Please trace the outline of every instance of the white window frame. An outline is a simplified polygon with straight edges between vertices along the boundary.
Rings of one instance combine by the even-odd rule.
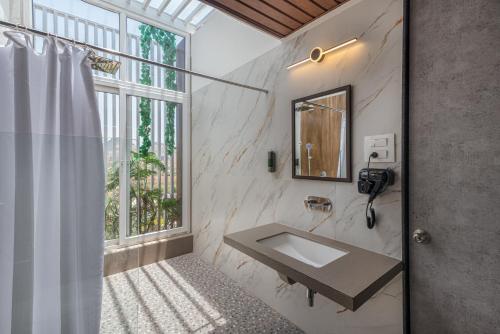
[[[94,80],[97,91],[119,94],[119,106],[120,122],[119,126],[120,156],[120,195],[119,238],[105,241],[106,248],[114,248],[133,245],[145,242],[153,241],[191,232],[191,128],[191,79],[189,75],[185,75],[185,92],[174,91],[157,87],[144,85],[127,81],[128,75],[128,66],[121,66],[120,71],[120,80],[95,76]],[[182,226],[166,230],[147,233],[134,236],[127,236],[130,216],[129,211],[129,190],[130,184],[128,160],[130,152],[127,152],[128,129],[130,122],[130,114],[127,109],[127,101],[129,96],[143,97],[163,101],[178,103],[182,105],[181,129],[182,135],[181,151],[182,155],[182,169],[181,173],[182,183]],[[121,52],[126,53],[128,48],[126,44],[127,28],[127,17],[131,19],[163,29],[185,38],[185,68],[190,70],[190,55],[191,35],[160,23],[158,21],[136,15],[125,10],[106,4],[103,8],[116,12],[120,15],[120,40],[119,47]]]
[[[116,247],[133,245],[139,243],[161,239],[191,232],[190,205],[191,196],[190,191],[191,178],[190,163],[190,149],[191,145],[190,126],[191,122],[190,101],[188,94],[137,84],[121,82],[117,80],[105,78],[95,78],[96,91],[119,94],[119,117],[120,121],[119,128],[120,199],[119,230],[119,238],[105,241],[105,247]],[[128,162],[130,155],[127,142],[130,137],[129,129],[131,123],[128,100],[131,96],[148,98],[158,100],[178,103],[182,105],[181,130],[181,141],[182,169],[181,173],[182,183],[182,226],[175,228],[133,236],[127,236],[130,216],[129,211],[129,195],[130,183]]]
[[[186,74],[185,79],[185,93],[131,82],[127,81],[128,75],[128,66],[122,65],[120,69],[120,79],[116,79],[94,76],[95,88],[97,92],[119,94],[119,109],[120,121],[119,127],[120,187],[119,239],[105,240],[105,248],[114,248],[133,245],[145,242],[157,240],[191,232],[191,77]],[[127,130],[130,123],[127,102],[127,96],[143,97],[163,101],[174,102],[182,105],[181,129],[182,133],[181,141],[182,165],[181,175],[182,181],[182,226],[176,228],[128,237],[127,232],[129,217],[129,192],[130,182],[128,164],[130,152],[127,152]],[[142,22],[173,33],[185,39],[185,69],[190,70],[191,66],[190,56],[191,52],[191,34],[187,32],[165,24],[153,18],[142,16],[127,10],[99,0],[86,1],[91,4],[119,14],[119,51],[127,54],[127,18]],[[22,0],[29,3],[30,20],[33,16],[31,0]]]

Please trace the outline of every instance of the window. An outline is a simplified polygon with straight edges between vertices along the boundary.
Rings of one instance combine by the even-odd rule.
[[[107,245],[125,245],[189,231],[188,203],[189,195],[187,180],[189,165],[186,153],[189,146],[189,102],[188,79],[184,74],[143,63],[122,58],[120,71],[115,75],[108,75],[101,72],[94,72],[98,107],[100,115],[103,140],[104,162],[106,171],[105,236]],[[132,15],[115,7],[101,8],[79,0],[33,0],[33,18],[34,28],[87,43],[127,53],[182,68],[187,68],[189,34],[177,31],[173,32],[167,27],[149,24],[147,18]],[[43,38],[35,38],[35,46],[41,50]],[[115,56],[98,53],[110,58]]]
[[[177,103],[141,97],[129,96],[128,100],[131,124],[128,143],[129,161],[129,223],[127,231],[127,236],[132,236],[167,230],[182,226],[182,200],[179,193],[181,186],[178,170],[180,170],[179,149],[180,136],[178,130],[182,113],[182,105]],[[145,124],[151,124],[146,128]]]

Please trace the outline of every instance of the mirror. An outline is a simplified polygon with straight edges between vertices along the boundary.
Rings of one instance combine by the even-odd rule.
[[[293,170],[293,178],[325,180],[343,182],[351,182],[351,142],[350,138],[351,126],[351,113],[350,106],[351,86],[342,87],[292,101],[292,106]]]

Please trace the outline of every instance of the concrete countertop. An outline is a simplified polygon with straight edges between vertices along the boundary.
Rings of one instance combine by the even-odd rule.
[[[224,242],[277,271],[292,280],[298,282],[343,306],[353,311],[357,309],[402,270],[402,262],[396,259],[318,235],[276,223],[274,223],[230,234],[224,236]],[[283,233],[289,233],[348,253],[344,256],[319,268],[309,265],[266,246],[257,241]]]

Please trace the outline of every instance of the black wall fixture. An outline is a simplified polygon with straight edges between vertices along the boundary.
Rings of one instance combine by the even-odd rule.
[[[269,151],[268,154],[268,171],[272,173],[274,173],[276,170],[276,153],[273,151]]]
[[[403,273],[403,334],[411,334],[410,286],[409,255],[409,243],[410,239],[409,228],[409,132],[409,94],[410,72],[410,41],[409,37],[410,17],[410,12],[411,0],[403,0],[403,44],[402,57],[403,61],[402,76],[402,147],[401,187],[402,205],[402,251]]]

